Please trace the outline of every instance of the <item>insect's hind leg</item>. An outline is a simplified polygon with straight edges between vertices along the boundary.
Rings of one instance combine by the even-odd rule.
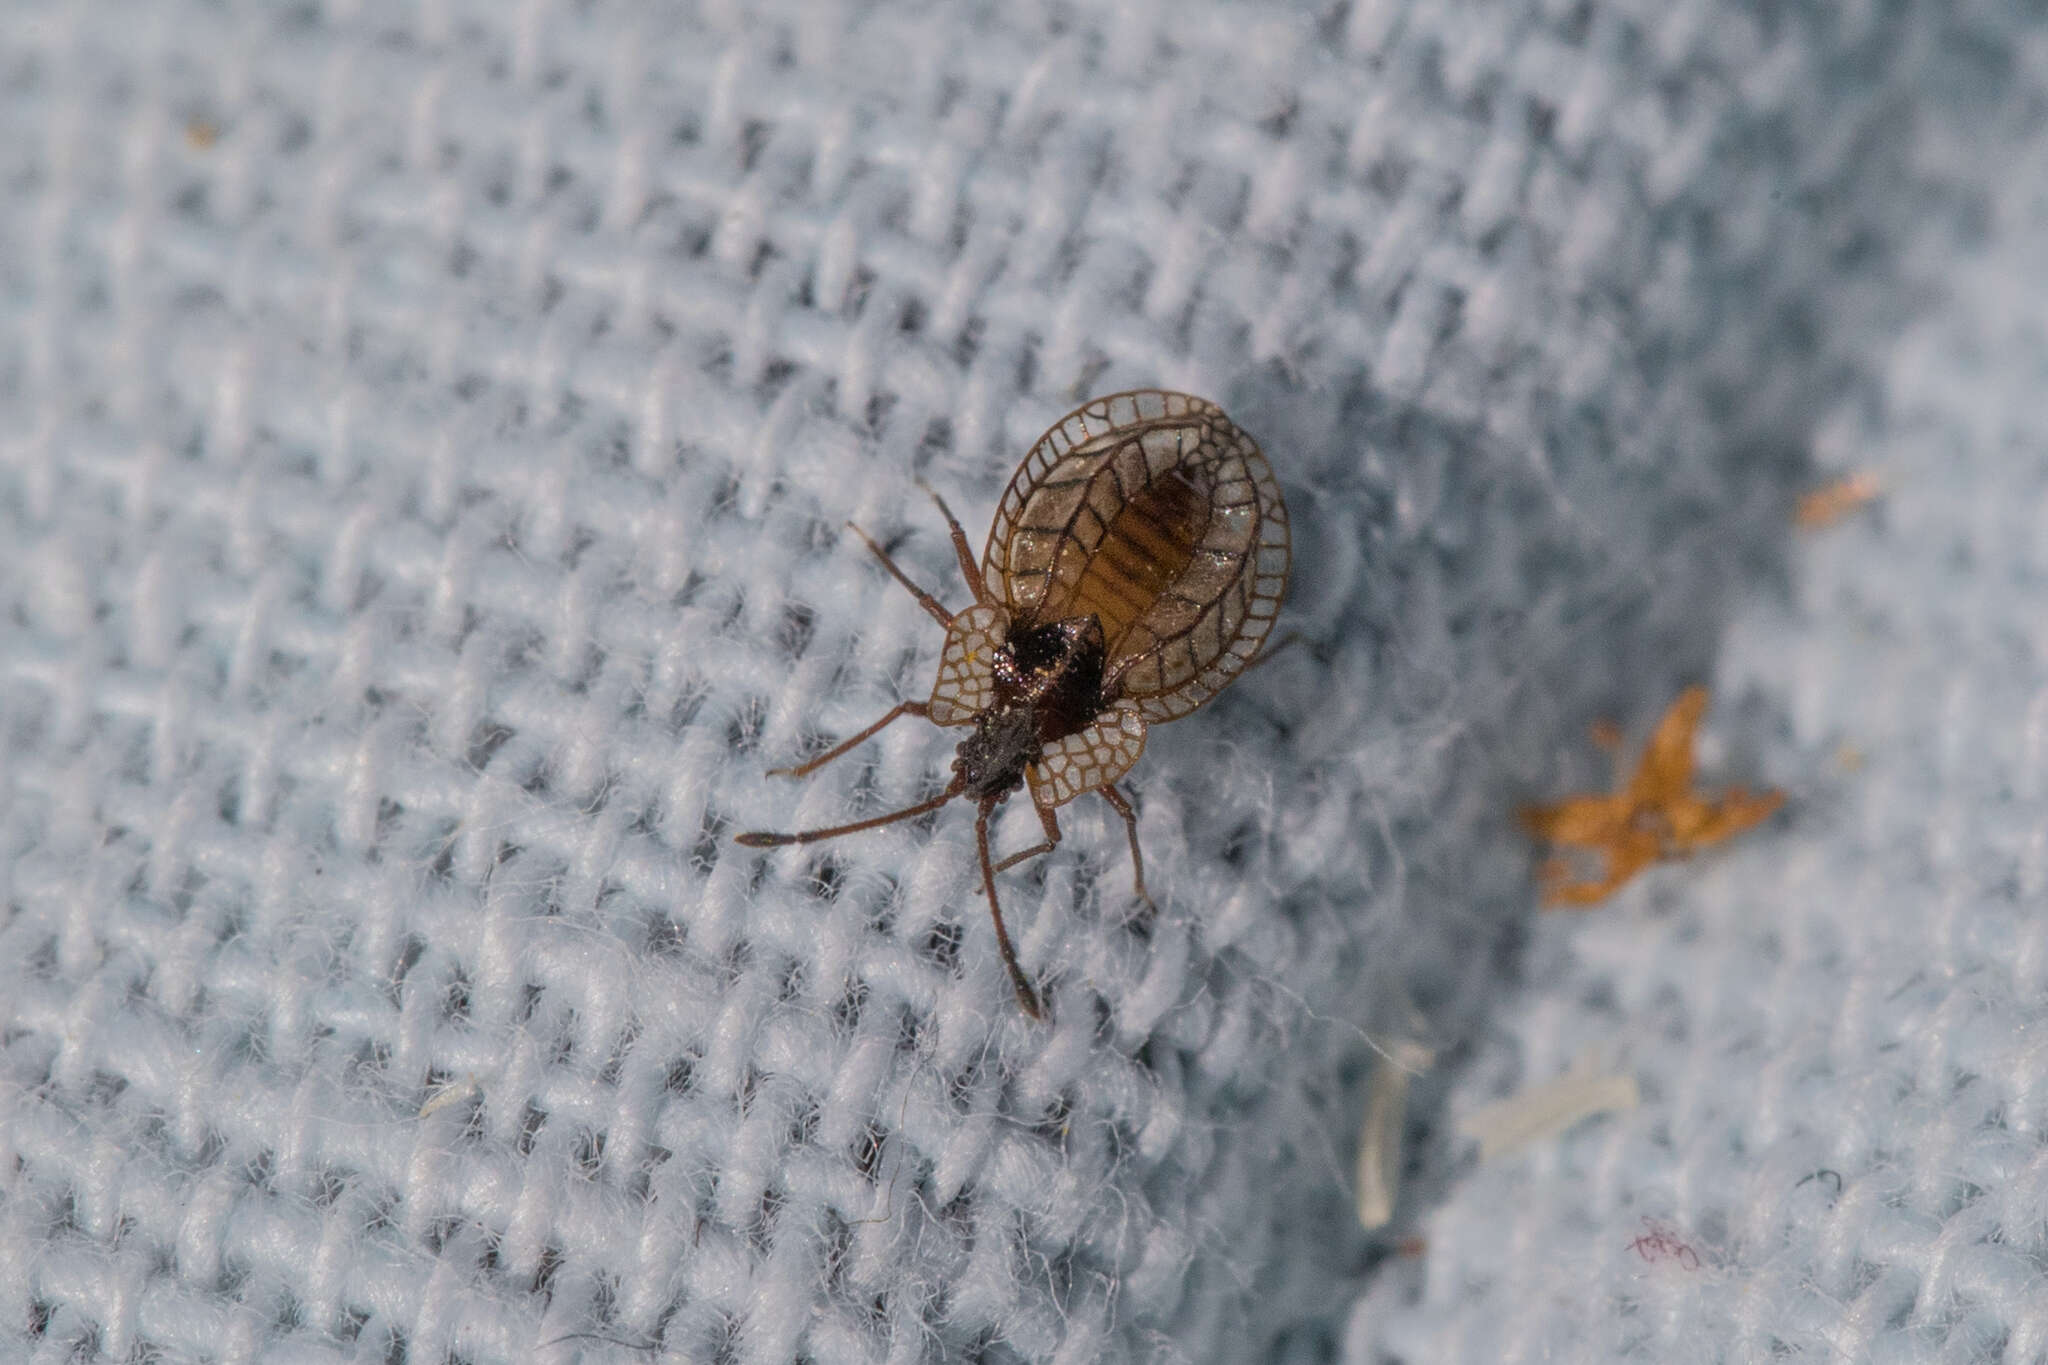
[[[961,793],[961,785],[957,780],[934,797],[888,813],[840,825],[793,832],[752,831],[734,835],[734,842],[740,846],[754,848],[770,848],[819,842],[908,820],[938,809]]]
[[[877,721],[818,756],[799,765],[768,770],[771,776],[803,777],[841,756],[871,738],[903,715],[929,716],[928,703],[913,701],[905,701],[897,705]]]
[[[953,615],[931,594],[914,583],[900,568],[885,550],[857,525],[849,521],[847,525],[863,542],[897,581],[914,596],[923,608],[943,627],[951,627]]]
[[[1122,818],[1125,825],[1133,864],[1135,894],[1143,903],[1148,913],[1156,913],[1157,908],[1145,885],[1142,855],[1140,848],[1135,811],[1129,800],[1120,793],[1114,785],[1106,784],[1096,789]]]
[[[933,500],[948,524],[951,540],[964,578],[978,603],[989,601],[985,582],[973,557],[968,540],[961,525],[939,493],[928,485],[919,484]]]

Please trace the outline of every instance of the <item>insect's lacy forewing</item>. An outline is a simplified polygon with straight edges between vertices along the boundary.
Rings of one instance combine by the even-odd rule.
[[[1033,796],[1040,805],[1057,806],[1117,781],[1140,759],[1148,728],[1136,702],[1125,700],[1099,714],[1087,728],[1047,745],[1031,768]]]
[[[993,668],[994,655],[1008,637],[1009,619],[1003,608],[990,604],[978,604],[956,614],[948,631],[929,705],[929,719],[942,726],[964,725],[994,704],[996,683]]]
[[[1118,694],[1137,700],[1147,720],[1173,720],[1206,702],[1254,658],[1273,627],[1291,562],[1286,510],[1270,466],[1256,444],[1211,403],[1188,395],[1144,390],[1095,400],[1055,424],[1021,463],[999,506],[984,557],[984,575],[1021,625],[1092,613],[1102,621],[1108,645],[1108,672]]]

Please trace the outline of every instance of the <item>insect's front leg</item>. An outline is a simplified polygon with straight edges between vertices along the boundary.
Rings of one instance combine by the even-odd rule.
[[[908,701],[898,704],[877,721],[816,757],[801,764],[768,770],[771,776],[803,777],[848,752],[872,737],[894,721],[904,715],[929,716],[929,706],[924,702]]]
[[[991,861],[988,840],[988,827],[995,801],[990,797],[979,803],[976,820],[976,839],[983,884],[1001,957],[1010,978],[1020,1007],[1033,1019],[1042,1019],[1044,1015],[1038,996],[1020,965],[1003,919],[994,879],[995,868]]]

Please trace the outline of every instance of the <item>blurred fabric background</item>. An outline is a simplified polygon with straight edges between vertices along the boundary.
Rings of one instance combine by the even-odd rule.
[[[1699,1360],[2034,1361],[2048,1354],[2048,114],[2048,13],[2040,3],[1012,3],[14,3],[0,24],[0,1353],[21,1360],[910,1362]],[[1073,806],[1058,853],[1003,877],[1005,907],[1053,1021],[1024,1019],[1001,976],[964,811],[811,849],[749,852],[731,833],[856,819],[924,796],[951,755],[946,734],[909,722],[801,785],[764,775],[930,688],[939,632],[842,527],[856,520],[956,607],[966,599],[923,479],[980,532],[1025,448],[1083,398],[1146,385],[1212,397],[1265,446],[1295,516],[1294,649],[1153,740],[1133,779],[1157,920],[1136,916],[1121,825],[1099,801]],[[1584,915],[1541,916],[1517,805],[1608,781],[1587,723],[1610,716],[1638,739],[1689,682],[1712,688],[1704,772],[1789,793],[1785,815]],[[1589,1054],[1638,1080],[1641,1106],[1482,1165],[1456,1120]],[[1357,1228],[1352,1167],[1374,1048],[1408,1035],[1438,1049],[1412,1090],[1408,1181],[1388,1229]],[[1835,528],[1795,530],[1799,492],[1864,471],[1884,494]],[[1028,808],[1002,821],[1004,848],[1037,837]],[[1649,1227],[1693,1254],[1645,1255]]]

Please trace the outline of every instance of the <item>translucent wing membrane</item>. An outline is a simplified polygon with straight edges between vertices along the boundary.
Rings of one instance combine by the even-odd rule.
[[[1106,685],[1136,700],[1148,721],[1170,720],[1201,706],[1256,656],[1277,615],[1291,563],[1286,513],[1272,470],[1257,446],[1214,405],[1189,395],[1143,390],[1094,400],[1053,426],[1025,458],[1001,501],[984,556],[984,575],[1021,626],[1094,614],[1107,640]]]
[[[1135,702],[1121,701],[1098,715],[1088,727],[1046,745],[1030,770],[1034,798],[1041,806],[1059,806],[1089,791],[1106,788],[1127,773],[1142,754],[1148,728]]]
[[[968,724],[994,704],[996,685],[994,666],[996,652],[1004,645],[1009,629],[1009,617],[999,606],[978,604],[956,614],[949,627],[929,705],[929,718],[943,727]]]

